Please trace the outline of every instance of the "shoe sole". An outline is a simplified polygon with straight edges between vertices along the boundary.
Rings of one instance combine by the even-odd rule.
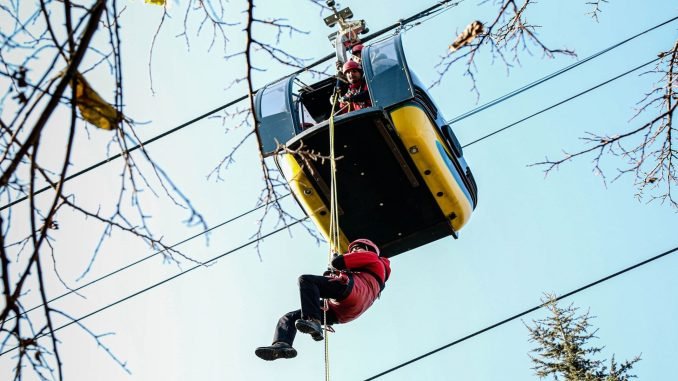
[[[322,334],[312,333],[311,335],[313,340],[318,341],[322,341],[324,338]]]
[[[284,358],[288,359],[293,358],[297,356],[297,352],[294,348],[284,349],[260,348],[255,349],[255,355],[260,358],[267,361],[272,361],[280,358]]]
[[[299,323],[301,324],[295,324],[295,326],[299,332],[305,333],[306,334],[310,334],[315,341],[322,341],[324,338],[321,330],[320,332],[319,332],[312,328],[311,326],[304,323]]]

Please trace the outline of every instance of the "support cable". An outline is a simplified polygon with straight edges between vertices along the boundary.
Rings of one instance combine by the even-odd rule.
[[[661,59],[662,58],[656,58],[633,68],[625,72],[607,80],[574,95],[558,102],[506,126],[492,132],[462,146],[462,148],[468,147],[506,130],[534,117],[559,106],[583,95],[610,83]]]
[[[64,178],[64,182],[69,181],[101,166],[174,133],[222,110],[232,106],[247,98],[247,96],[241,96],[221,106],[207,112],[167,131],[128,149],[74,173]],[[642,35],[673,21],[678,17],[673,18],[648,29],[614,45],[581,61],[559,71],[492,101],[466,113],[454,118],[447,122],[448,124],[455,123],[478,112],[482,111],[513,96],[523,92],[588,61],[612,50]],[[438,8],[445,6],[456,6],[459,2],[442,1],[406,19],[390,25],[364,38],[363,42],[367,42],[380,36],[392,30],[400,28],[421,18],[428,16]],[[321,64],[334,57],[333,52],[294,72],[276,80],[280,80],[289,76],[299,74]],[[28,199],[28,195],[17,198],[0,207],[0,211],[20,203]],[[33,192],[34,196],[49,190],[51,186],[46,186]]]
[[[510,124],[482,137],[464,145],[463,148],[466,148],[470,146],[497,134],[533,117],[552,109],[576,98],[613,81],[656,61],[657,58],[642,65],[636,67],[626,72],[577,94],[557,103]],[[144,261],[162,252],[161,251],[138,261],[123,267],[89,283],[75,289],[69,292],[59,296],[49,301],[50,302],[82,289],[90,285]],[[173,247],[201,235],[226,223],[239,218],[262,207],[262,205],[230,220],[214,227],[178,243],[172,246]],[[23,315],[42,306],[42,305],[31,308],[22,314]],[[282,197],[288,196],[288,194]]]
[[[310,217],[304,217],[270,232],[258,238],[249,241],[235,248],[214,257],[202,263],[189,268],[163,280],[145,288],[107,305],[62,325],[52,330],[52,332],[56,332],[62,329],[77,323],[92,316],[144,293],[182,276],[199,268],[212,264],[219,259],[242,249],[266,238],[282,231],[308,219]],[[0,357],[8,353],[20,348],[18,345],[0,353]],[[49,331],[32,338],[36,340],[51,334]]]
[[[365,381],[373,380],[401,368],[411,364],[424,358],[448,348],[474,337],[538,310],[545,306],[546,302],[538,305],[491,325],[459,339],[435,349],[415,358],[405,362],[369,378],[365,379]],[[623,274],[678,251],[678,246],[672,249],[631,266],[595,281],[557,297],[555,301],[559,301]]]
[[[244,95],[218,107],[213,109],[184,123],[156,136],[138,144],[120,153],[114,155],[68,176],[64,178],[63,182],[69,181],[103,165],[126,155],[142,147],[146,147],[150,144],[187,127],[218,112],[236,104],[246,99],[248,95]],[[392,24],[362,39],[365,43],[403,25],[411,22],[426,16],[432,11],[451,2],[450,0],[441,1],[425,10],[397,23]],[[303,67],[272,82],[276,82],[292,75],[297,75],[323,63],[335,57],[335,53],[331,53]],[[25,195],[7,203],[0,207],[1,211],[27,200],[29,196]],[[33,192],[33,196],[37,195],[51,189],[51,186],[46,186]],[[255,92],[262,90],[259,87]],[[454,6],[459,3],[453,3]]]
[[[568,66],[546,76],[522,87],[475,108],[445,122],[448,124],[452,124],[471,116],[486,109],[494,106],[517,95],[569,71],[627,43],[645,34],[650,32],[678,19],[678,16],[672,18],[636,34],[628,38],[598,52],[580,61],[578,61]]]
[[[628,42],[642,35],[677,19],[678,16],[666,21],[629,38],[568,67],[523,87],[446,122],[451,124],[484,110],[555,77]],[[465,145],[464,148],[479,142],[535,116],[547,111],[628,74],[658,60],[655,59],[589,89],[491,133]],[[213,114],[244,100],[247,96],[242,96],[222,106],[212,110],[129,149],[123,152],[126,154],[165,137]],[[198,265],[146,288],[120,300],[55,329],[57,331],[156,287],[195,269],[203,265]],[[461,339],[380,374],[367,380],[374,379],[403,366],[491,329],[542,307],[541,305]],[[363,39],[366,42],[382,34],[422,17],[429,15],[432,10],[450,1],[443,1],[427,10],[400,22],[391,25]],[[160,251],[126,266],[53,299],[47,303],[54,301],[144,261],[162,252]],[[214,258],[204,264],[207,264],[300,222],[309,217],[296,221],[248,243]],[[118,158],[124,155],[120,153],[73,174],[63,180],[70,180]],[[632,269],[628,268],[620,272],[559,297],[558,300],[570,296],[575,293]],[[298,74],[332,58],[335,54],[330,54],[291,74]],[[172,246],[178,245],[243,216],[243,214],[205,231],[188,238]],[[26,200],[29,196],[25,196],[0,207],[0,211]],[[671,253],[678,249],[677,248],[634,266],[637,267]],[[48,186],[35,191],[33,196],[52,188]],[[40,307],[38,306],[25,311],[22,315]],[[16,347],[1,353],[1,356],[17,348]],[[248,214],[262,206],[244,213]],[[45,333],[37,338],[49,335]]]
[[[554,108],[574,99],[589,92],[613,81],[656,61],[657,59],[653,60],[629,70],[624,73],[612,78],[597,85],[568,98],[519,120],[486,135],[463,146],[465,148],[482,141],[501,132],[517,125],[520,123]],[[146,260],[151,257],[160,253],[159,252],[142,259],[132,264],[126,266],[80,287],[73,290],[50,301],[58,299],[83,288],[89,285],[135,265]],[[41,306],[37,306],[25,312],[24,314],[31,311]],[[252,210],[244,213],[247,214],[255,210]],[[240,216],[233,218],[236,219],[242,217]],[[177,245],[186,241],[181,242],[174,245]],[[190,239],[196,238],[194,237],[188,238]]]
[[[49,304],[60,299],[82,290],[87,287],[137,265],[166,251],[167,249],[156,252],[134,262],[128,264],[104,275],[95,279],[76,288],[70,289],[66,292],[47,301],[46,303]],[[260,209],[270,204],[278,201],[290,195],[291,192],[276,199],[263,204],[240,214],[210,228],[204,230],[172,245],[167,248],[172,249],[182,244],[192,240],[198,237],[206,234],[220,227],[224,226]],[[6,319],[8,322],[12,320],[26,315],[34,310],[42,307],[46,304],[43,303],[26,310],[17,316]]]

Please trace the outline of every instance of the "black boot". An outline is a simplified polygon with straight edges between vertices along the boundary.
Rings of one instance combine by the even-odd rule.
[[[264,360],[269,361],[275,360],[279,358],[293,358],[297,356],[297,351],[290,345],[284,342],[276,342],[270,346],[260,347],[255,350],[255,355]]]
[[[310,334],[315,341],[323,341],[323,332],[321,327],[320,322],[314,319],[300,319],[295,322],[295,326],[298,331],[304,333]]]

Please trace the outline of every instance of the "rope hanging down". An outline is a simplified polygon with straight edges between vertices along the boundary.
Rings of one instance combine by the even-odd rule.
[[[329,237],[328,268],[330,268],[333,254],[340,251],[340,238],[337,192],[336,165],[336,159],[334,145],[335,128],[334,119],[337,101],[339,94],[338,80],[332,99],[332,107],[329,122],[329,136],[330,158],[330,216]],[[325,380],[330,381],[329,345],[327,321],[327,311],[329,307],[327,299],[324,299],[323,318],[323,326],[325,341]]]

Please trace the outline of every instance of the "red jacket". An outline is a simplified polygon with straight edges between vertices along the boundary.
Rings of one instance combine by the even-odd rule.
[[[372,106],[367,85],[364,79],[355,84],[350,84],[346,92],[342,97],[352,99],[347,102],[340,102],[339,106],[340,108],[340,113],[346,113],[366,108]]]
[[[330,309],[335,313],[339,322],[344,323],[354,320],[367,310],[379,296],[382,289],[389,277],[391,271],[389,259],[380,257],[375,253],[370,251],[355,251],[335,258],[332,262],[333,267],[342,270],[347,270],[341,274],[338,280],[350,280],[347,278],[352,278],[352,288],[348,296],[340,300],[330,299],[328,304]]]

